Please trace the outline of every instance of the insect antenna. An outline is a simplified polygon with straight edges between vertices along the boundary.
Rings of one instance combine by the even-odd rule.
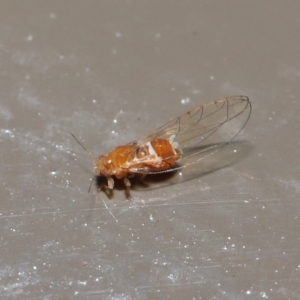
[[[94,175],[91,181],[89,186],[88,193],[90,192],[93,181],[94,183],[95,177]]]
[[[70,133],[71,135],[75,140],[85,151],[92,160],[94,160],[93,156],[85,147],[76,137],[74,134]],[[89,186],[88,193],[90,192],[93,181],[94,183],[95,177],[94,175],[91,181]]]
[[[73,133],[70,133],[71,135],[80,146],[90,155],[92,154],[85,148],[85,147],[75,136]]]

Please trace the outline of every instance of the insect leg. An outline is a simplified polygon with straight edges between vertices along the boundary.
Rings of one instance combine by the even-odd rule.
[[[108,188],[112,190],[114,186],[114,181],[112,177],[107,177],[108,184]]]
[[[131,199],[130,188],[131,184],[129,179],[125,177],[124,179],[124,183],[126,188],[126,195],[128,199]]]
[[[145,174],[139,174],[139,176],[138,180],[140,184],[146,187],[147,187],[150,185],[144,181],[145,176],[146,178],[147,173],[143,173]]]
[[[106,194],[109,199],[111,199],[113,195],[113,193],[114,181],[112,177],[107,177],[107,185],[103,183],[101,184],[100,189],[101,190],[103,190],[105,194]]]

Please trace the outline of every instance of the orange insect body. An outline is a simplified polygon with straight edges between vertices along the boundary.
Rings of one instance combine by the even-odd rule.
[[[95,163],[95,173],[105,177],[114,176],[118,179],[121,179],[133,174],[138,170],[144,170],[146,173],[151,171],[154,172],[163,171],[168,169],[177,163],[180,158],[181,154],[180,150],[174,147],[168,140],[162,139],[154,139],[156,140],[150,141],[145,144],[138,146],[134,144],[117,147],[106,156],[100,156]]]
[[[112,151],[106,155],[100,156],[95,162],[95,171],[96,175],[106,177],[108,182],[108,188],[112,191],[114,184],[113,177],[124,180],[128,197],[129,193],[130,182],[128,178],[132,175],[139,174],[141,179],[148,174],[159,173],[175,170],[197,163],[206,158],[214,154],[233,140],[246,124],[251,114],[251,104],[249,100],[246,96],[234,96],[207,103],[197,107],[178,117],[157,129],[148,135],[126,145],[117,147]]]

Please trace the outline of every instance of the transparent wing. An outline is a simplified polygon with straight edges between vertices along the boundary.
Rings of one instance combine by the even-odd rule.
[[[168,171],[181,168],[200,161],[206,157],[212,155],[233,140],[243,128],[249,119],[251,112],[251,104],[247,96],[235,96],[213,101],[197,107],[180,116],[157,129],[150,134],[136,141],[132,142],[138,146],[158,138],[170,140],[177,149],[177,147],[183,152],[178,165]],[[143,174],[146,170],[140,170]],[[134,171],[139,173],[139,170]]]

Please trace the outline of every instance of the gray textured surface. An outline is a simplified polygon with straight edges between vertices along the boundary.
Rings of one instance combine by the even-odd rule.
[[[299,1],[86,1],[1,1],[0,20],[0,142],[1,146],[0,295],[2,299],[300,299],[300,198],[299,150],[300,40]],[[74,133],[95,157],[144,134],[187,110],[207,101],[243,93],[251,98],[253,107],[252,117],[239,138],[248,142],[246,154],[233,164],[204,176],[169,186],[133,190],[133,202],[125,201],[124,190],[118,188],[110,202],[103,193],[87,192],[93,168],[92,161],[73,140],[69,133]]]

